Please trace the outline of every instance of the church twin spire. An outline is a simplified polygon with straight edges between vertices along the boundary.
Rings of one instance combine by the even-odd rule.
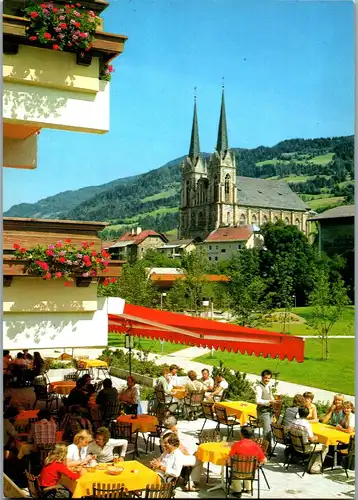
[[[219,154],[223,154],[229,149],[228,140],[226,117],[225,103],[224,92],[224,86],[222,89],[222,95],[220,117],[218,131],[218,136],[217,141],[216,150]],[[192,128],[190,144],[189,152],[188,156],[193,160],[196,160],[200,155],[200,150],[199,135],[197,114],[196,93],[194,96],[194,108]]]

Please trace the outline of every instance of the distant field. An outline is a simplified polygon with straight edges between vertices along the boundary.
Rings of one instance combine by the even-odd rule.
[[[338,184],[338,185],[340,188],[347,187],[349,185],[355,185],[355,182],[352,180],[347,180],[349,181],[345,181]]]
[[[320,209],[328,207],[332,205],[338,206],[344,202],[344,197],[332,197],[328,198],[317,198],[308,202],[307,203],[310,208],[314,210]]]
[[[327,153],[327,154],[314,157],[311,159],[301,160],[303,159],[297,160],[293,158],[289,160],[279,160],[276,158],[270,160],[266,160],[259,162],[256,163],[256,166],[260,167],[266,164],[277,165],[278,163],[281,164],[289,164],[291,160],[292,161],[297,164],[300,165],[304,165],[308,163],[310,163],[318,165],[325,165],[332,161],[334,153]]]
[[[176,188],[172,187],[166,191],[163,191],[159,193],[155,194],[151,196],[146,197],[142,199],[141,200],[142,203],[159,200],[159,199],[163,199],[176,195],[178,190]]]
[[[333,159],[334,153],[328,153],[324,155],[317,156],[311,159],[310,162],[315,164],[318,165],[325,165],[329,163]]]

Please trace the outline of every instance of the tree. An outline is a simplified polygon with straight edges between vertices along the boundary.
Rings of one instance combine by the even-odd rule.
[[[314,286],[309,298],[309,303],[313,308],[312,315],[307,321],[310,327],[314,328],[317,333],[318,338],[321,344],[321,354],[322,360],[327,360],[329,355],[328,346],[328,335],[334,325],[341,317],[343,310],[350,302],[347,294],[347,290],[341,277],[336,271],[330,272],[330,268],[325,261],[320,266],[316,268],[314,275]]]
[[[162,267],[177,268],[181,268],[182,264],[181,259],[177,258],[171,258],[166,254],[159,251],[155,249],[148,249],[144,255],[142,260],[146,267]]]
[[[254,249],[252,250],[244,250],[240,252],[236,258],[234,258],[229,269],[229,273],[231,280],[229,285],[230,305],[230,309],[233,313],[238,324],[245,326],[256,326],[262,322],[269,309],[269,305],[270,301],[267,295],[267,286],[264,280],[260,275],[260,267],[259,252]]]
[[[294,280],[292,276],[290,268],[291,264],[291,255],[283,255],[278,254],[272,269],[271,278],[270,278],[272,287],[275,291],[274,294],[275,302],[277,306],[284,309],[283,318],[282,332],[286,333],[286,328],[289,323],[289,317],[293,304]]]
[[[122,269],[121,274],[118,280],[109,280],[109,284],[105,285],[100,285],[98,288],[98,293],[103,296],[120,297],[126,300],[126,302],[147,307],[152,307],[157,305],[159,301],[159,293],[149,276],[144,264],[140,261],[136,261],[133,265],[125,264]]]

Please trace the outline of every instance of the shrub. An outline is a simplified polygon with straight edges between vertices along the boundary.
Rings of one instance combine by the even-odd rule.
[[[239,401],[255,402],[255,397],[254,384],[246,379],[247,374],[239,371],[234,371],[234,373],[229,369],[224,366],[221,360],[219,367],[215,366],[212,372],[212,377],[215,378],[219,374],[223,376],[229,385],[227,395],[227,399]]]
[[[71,368],[75,366],[73,361],[66,361],[68,362],[63,361],[53,360],[50,364],[49,369],[58,369],[67,368]]]

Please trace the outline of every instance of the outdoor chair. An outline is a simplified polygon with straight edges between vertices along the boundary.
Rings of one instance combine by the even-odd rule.
[[[173,499],[175,496],[175,492],[176,482],[170,482],[168,483],[163,483],[159,485],[147,485],[146,489],[142,498],[149,499],[147,498],[168,499]]]
[[[213,407],[213,403],[208,401],[203,401],[201,404],[202,409],[204,417],[204,422],[201,431],[202,433],[207,421],[208,420],[213,422],[218,423],[215,412],[214,413]]]
[[[346,447],[340,449],[339,446],[338,447],[337,451],[337,455],[340,455],[342,459],[342,466],[345,471],[347,478],[349,478],[348,471],[349,470],[354,470],[355,466],[355,436],[351,436],[349,441],[348,448]],[[345,444],[339,441],[337,441],[338,445],[339,445],[345,445]],[[333,466],[332,464],[332,468],[333,470]]]
[[[286,453],[290,448],[291,443],[289,438],[287,434],[286,434],[282,425],[277,423],[273,424],[271,424],[272,435],[273,437],[274,445],[271,451],[269,459],[273,455],[276,447],[278,443],[283,445],[286,447],[285,448],[284,452],[286,456]],[[285,460],[284,464],[284,466],[286,462]]]
[[[274,423],[278,423],[281,415],[282,405],[283,407],[283,400],[281,399],[277,399],[272,405],[273,411],[272,418],[273,416],[273,421]]]
[[[77,373],[75,372],[71,372],[73,373],[65,374],[63,380],[66,381],[77,381],[78,377],[77,378]]]
[[[252,440],[255,442],[259,445],[263,452],[266,457],[267,457],[267,451],[269,446],[269,442],[265,439],[260,437],[256,437]],[[267,479],[266,475],[264,471],[264,464],[258,464],[258,473],[259,475],[261,471],[267,486],[270,490],[270,486]]]
[[[25,470],[25,475],[28,483],[28,487],[29,493],[31,498],[45,498],[45,493],[47,498],[51,498],[49,497],[55,498],[56,494],[56,490],[61,487],[61,485],[57,485],[46,488],[41,489],[39,482],[39,477],[32,474]]]
[[[230,460],[226,467],[226,498],[229,494],[230,490],[233,481],[250,481],[251,485],[251,494],[253,494],[253,484],[256,480],[258,484],[258,494],[257,498],[260,498],[260,478],[259,473],[255,479],[258,464],[256,457],[246,457],[238,455],[233,455]]]
[[[198,413],[202,412],[202,404],[204,396],[204,393],[199,391],[192,391],[188,396],[184,398],[184,413],[188,418],[189,421],[192,417],[193,419],[197,419]]]
[[[36,406],[39,400],[40,401],[45,402],[45,405],[46,409],[51,409],[53,401],[56,398],[54,394],[50,393],[48,393],[47,388],[46,386],[40,385],[34,385],[34,390],[36,397],[33,407],[33,409],[36,409]]]
[[[304,471],[301,477],[303,478],[308,469],[309,463],[312,457],[315,453],[319,453],[321,457],[321,472],[323,472],[323,464],[322,451],[315,451],[316,447],[318,443],[304,443],[304,431],[291,429],[289,432],[290,439],[292,443],[293,452],[297,455],[301,462],[304,466]],[[291,453],[286,468],[287,471],[291,463],[293,454]]]
[[[133,459],[139,457],[138,444],[138,430],[132,432],[132,423],[123,422],[119,422],[114,420],[111,422],[110,429],[111,437],[115,439],[125,439],[128,441],[128,445],[127,454],[133,453]]]
[[[134,492],[126,489],[124,484],[109,484],[93,483],[93,495],[84,498],[134,498]]]
[[[101,415],[102,425],[108,426],[111,421],[116,419],[120,414],[121,410],[121,405],[118,401],[118,403],[109,403],[101,407]]]
[[[198,444],[215,442],[219,442],[221,441],[221,437],[220,432],[219,433],[216,429],[214,430],[202,430],[199,434],[199,440]],[[208,462],[207,465],[207,478],[206,483],[208,483],[209,479],[210,466],[210,462]]]
[[[216,411],[217,424],[217,428],[218,432],[220,429],[220,425],[225,425],[227,428],[227,436],[229,440],[230,436],[233,438],[234,426],[240,426],[240,421],[233,415],[229,415],[226,410],[226,408],[223,408],[217,407],[215,411]]]
[[[249,421],[248,425],[252,427],[256,430],[258,430],[258,434],[260,438],[261,435],[261,430],[263,427],[261,422],[258,418],[251,415],[249,415]]]
[[[159,441],[159,447],[162,454],[163,450],[160,442],[160,438],[162,434],[166,429],[165,427],[158,425],[156,425],[156,430],[149,433],[147,437],[145,454],[149,453],[148,452],[148,447],[150,452],[154,452],[155,448],[155,440],[158,439]]]
[[[156,416],[157,412],[157,407],[158,405],[157,400],[153,399],[149,400],[148,399],[147,414],[149,415]]]
[[[103,380],[100,380],[94,383],[94,389],[97,394],[102,388],[103,384]]]
[[[228,390],[226,389],[219,395],[213,396],[213,398],[214,402],[218,402],[217,403],[225,401],[225,400],[227,396]]]
[[[174,414],[176,411],[178,407],[178,403],[177,402],[173,402],[173,397],[169,395],[168,394],[167,396],[162,388],[157,386],[155,390],[155,396],[157,400],[158,403],[157,412],[158,419],[160,419],[161,414],[160,416],[161,411],[169,411]]]

